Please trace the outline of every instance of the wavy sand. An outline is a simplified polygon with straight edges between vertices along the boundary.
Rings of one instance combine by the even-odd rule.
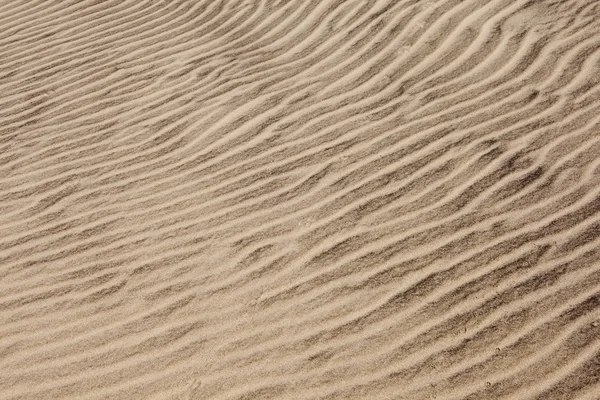
[[[43,1],[4,1],[0,8],[0,399],[600,399],[600,2],[585,0],[365,0]]]

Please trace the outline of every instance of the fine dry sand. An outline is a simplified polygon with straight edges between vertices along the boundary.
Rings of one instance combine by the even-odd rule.
[[[600,399],[600,1],[590,0],[0,0],[0,399],[291,399],[516,400]]]

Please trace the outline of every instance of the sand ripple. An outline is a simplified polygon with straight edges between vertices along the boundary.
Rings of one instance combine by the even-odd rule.
[[[600,2],[593,0],[146,0],[16,1],[0,2],[0,399],[535,399],[600,399]]]

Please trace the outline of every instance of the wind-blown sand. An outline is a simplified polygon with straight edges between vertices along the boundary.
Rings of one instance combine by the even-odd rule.
[[[0,7],[0,399],[586,399],[600,399],[600,2],[584,0],[201,0],[71,0],[1,1]]]

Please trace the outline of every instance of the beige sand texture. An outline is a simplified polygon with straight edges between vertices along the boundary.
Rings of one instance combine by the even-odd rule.
[[[596,0],[4,0],[0,4],[0,399],[291,399],[516,400],[600,399],[600,2]]]

